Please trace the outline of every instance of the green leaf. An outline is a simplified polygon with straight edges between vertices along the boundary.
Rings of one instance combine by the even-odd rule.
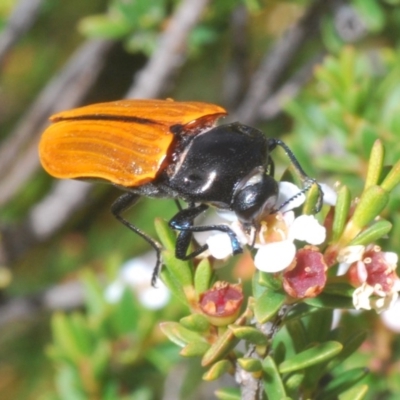
[[[338,193],[337,201],[335,209],[333,222],[332,229],[332,241],[335,242],[339,239],[343,231],[348,218],[349,211],[351,202],[351,195],[349,190],[347,186],[342,186]]]
[[[345,297],[352,298],[353,293],[355,288],[348,283],[346,282],[337,282],[333,281],[328,283],[325,287],[324,290],[324,294],[327,294],[340,296]]]
[[[284,385],[282,379],[275,363],[273,359],[269,355],[263,360],[262,365],[264,373],[264,377],[263,381],[264,385],[264,390],[267,395],[270,399],[286,399],[286,393]]]
[[[127,21],[122,18],[114,17],[116,18],[111,18],[105,15],[98,15],[96,16],[91,16],[81,19],[78,25],[78,30],[84,35],[88,37],[99,38],[115,39],[119,39],[123,37],[129,33],[131,28]]]
[[[349,223],[360,229],[365,227],[374,219],[378,216],[388,203],[389,197],[388,192],[380,186],[374,185],[366,189],[361,196],[356,208],[354,214]]]
[[[176,238],[174,231],[171,229],[166,221],[160,218],[156,218],[154,223],[156,231],[161,243],[166,249],[171,251],[172,252],[176,251],[175,250]]]
[[[300,352],[301,351],[306,347],[309,342],[307,338],[307,334],[303,321],[300,319],[296,319],[286,323],[286,328],[292,340],[296,352]]]
[[[336,355],[339,354],[343,347],[341,343],[334,341],[329,341],[316,345],[302,352],[297,354],[291,358],[283,362],[279,366],[279,373],[288,373],[301,370],[305,368],[310,367],[317,364],[322,363],[332,358]]]
[[[350,389],[339,395],[339,400],[360,400],[364,399],[368,392],[368,386],[366,385],[359,385],[361,386],[354,387]]]
[[[248,372],[253,372],[251,373],[260,372],[262,369],[262,365],[260,361],[260,360],[249,357],[241,357],[243,358],[238,358],[237,361],[240,367],[244,370]]]
[[[106,302],[104,295],[104,290],[101,286],[97,278],[92,271],[86,270],[82,273],[83,279],[85,298],[85,302],[89,315],[99,316],[104,314],[110,307]]]
[[[257,329],[249,326],[245,326],[229,325],[228,328],[235,336],[239,339],[245,340],[256,345],[260,345],[265,346],[268,342],[268,338],[261,332]]]
[[[314,313],[324,312],[321,309],[309,306],[309,305],[303,302],[293,305],[289,312],[285,317],[284,321],[287,322],[297,319],[299,319]]]
[[[87,400],[87,393],[85,393],[81,387],[81,383],[79,374],[76,368],[70,366],[62,365],[58,370],[56,378],[56,384],[57,392],[59,393],[62,400]]]
[[[383,166],[385,151],[381,140],[376,140],[372,148],[369,160],[368,167],[367,175],[365,181],[365,189],[367,189],[371,186],[378,185],[380,176],[381,176]]]
[[[211,381],[217,379],[227,372],[232,369],[232,365],[230,361],[226,360],[221,360],[212,365],[208,371],[203,375],[203,379],[207,381]]]
[[[227,329],[223,334],[219,336],[216,342],[214,343],[203,357],[202,360],[201,365],[206,367],[221,359],[227,355],[237,344],[241,339],[236,338],[231,330]]]
[[[223,388],[221,389],[217,389],[214,393],[217,399],[222,400],[241,400],[241,393],[239,389],[237,388]]]
[[[368,369],[363,367],[351,369],[345,372],[336,377],[324,386],[322,391],[317,395],[317,400],[332,400],[336,399],[338,395],[351,388],[362,379],[369,373]]]
[[[285,382],[285,386],[286,386],[288,392],[297,392],[301,386],[305,376],[305,373],[301,371],[290,375]]]
[[[343,349],[338,356],[331,360],[328,365],[327,370],[332,371],[335,367],[339,366],[350,356],[363,344],[366,339],[368,335],[368,331],[364,330],[359,330],[349,336],[346,340],[342,342],[343,346]]]
[[[321,293],[318,297],[305,299],[304,302],[315,307],[321,308],[342,309],[354,309],[354,304],[353,306],[352,298],[335,295],[330,294],[326,293]]]
[[[140,30],[135,32],[128,36],[124,43],[126,50],[131,53],[135,53],[140,51],[144,53],[146,56],[150,56],[154,52],[158,45],[159,33],[157,32]]]
[[[391,169],[380,186],[384,190],[388,192],[391,192],[400,182],[400,161],[398,161]]]
[[[90,362],[92,369],[94,377],[98,380],[104,379],[106,373],[108,372],[111,361],[112,351],[110,343],[104,340],[97,342],[96,347],[90,356]]]
[[[392,228],[392,224],[388,221],[382,219],[382,220],[377,221],[364,230],[353,239],[348,245],[367,245],[375,242],[379,239],[386,235]]]
[[[184,317],[180,320],[180,323],[186,328],[193,331],[198,332],[204,332],[208,330],[210,326],[210,322],[208,320],[205,316],[201,314],[196,313],[188,316]]]
[[[88,325],[89,325],[87,321],[83,315],[79,313],[74,313],[69,316],[70,325],[74,335],[76,344],[79,346],[80,351],[82,354],[89,355],[91,354],[93,347],[93,335],[92,335]]]
[[[282,293],[276,292],[270,290],[266,290],[263,295],[262,295],[256,300],[254,308],[254,312],[257,322],[263,324],[272,319],[278,312],[284,304],[287,296]]]
[[[282,279],[277,277],[273,274],[260,271],[257,270],[256,275],[255,273],[254,279],[256,279],[258,284],[274,291],[277,291],[282,288]]]
[[[183,326],[176,322],[163,322],[159,325],[162,332],[174,343],[181,347],[185,347],[188,343],[201,341],[205,342],[205,339],[200,335],[183,327]]]
[[[382,30],[385,25],[385,14],[383,8],[381,8],[378,1],[374,0],[352,0],[355,7],[360,14],[362,19],[367,25],[369,30],[374,32],[378,32]]]
[[[135,300],[131,290],[125,288],[125,289],[119,302],[114,306],[110,317],[112,325],[115,330],[115,334],[118,335],[124,334],[135,331],[138,325],[140,315],[138,304]]]
[[[56,351],[60,352],[64,357],[70,360],[76,364],[86,355],[81,351],[79,344],[79,338],[75,337],[74,329],[68,316],[67,315],[59,313],[54,314],[51,322],[53,335],[54,339],[54,346],[56,347]]]
[[[309,343],[319,343],[329,339],[329,335],[331,331],[332,323],[333,313],[331,309],[327,309],[322,312],[317,314],[318,313],[311,314],[308,318],[305,323],[306,329],[308,332],[308,339]]]
[[[210,288],[214,273],[209,260],[203,258],[196,268],[194,279],[194,283],[195,289],[197,294],[200,294],[206,291]]]
[[[313,183],[311,187],[307,192],[306,195],[306,199],[303,205],[303,214],[310,215],[315,214],[318,208],[322,207],[320,195],[321,196],[320,188],[317,183]]]
[[[176,278],[173,275],[170,271],[164,268],[163,268],[160,273],[161,278],[164,283],[176,298],[182,303],[187,306],[189,305],[184,291],[182,285],[180,285]]]
[[[188,261],[178,260],[175,256],[175,250],[172,252],[168,250],[162,251],[162,253],[165,264],[167,268],[170,272],[175,278],[183,287],[187,286],[191,286],[193,282],[193,275],[192,270]]]
[[[209,350],[210,346],[210,344],[204,341],[196,341],[188,343],[180,352],[180,355],[187,357],[191,357],[202,356]]]

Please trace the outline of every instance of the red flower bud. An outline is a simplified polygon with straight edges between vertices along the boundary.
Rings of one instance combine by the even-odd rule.
[[[241,286],[220,281],[215,283],[212,288],[201,294],[199,304],[202,311],[213,325],[222,326],[232,323],[239,315],[241,305],[244,299]]]
[[[326,283],[326,272],[328,268],[323,256],[317,247],[313,246],[306,246],[295,254],[296,256],[290,267],[283,273],[283,286],[285,291],[291,296],[295,298],[305,298],[316,297],[323,289]]]

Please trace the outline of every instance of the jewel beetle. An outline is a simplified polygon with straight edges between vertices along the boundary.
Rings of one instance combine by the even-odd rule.
[[[305,192],[316,182],[306,174],[288,146],[279,139],[266,137],[261,131],[237,122],[217,126],[216,121],[228,113],[218,105],[199,102],[181,102],[170,100],[121,100],[86,106],[55,114],[50,119],[52,123],[43,133],[39,146],[39,155],[43,167],[53,177],[64,179],[100,179],[127,191],[111,205],[112,214],[122,223],[149,243],[157,251],[157,262],[153,272],[152,285],[156,281],[161,265],[161,245],[141,230],[122,217],[122,213],[137,202],[141,196],[156,198],[170,198],[187,203],[187,207],[179,210],[168,224],[179,232],[176,244],[176,257],[185,260],[196,256],[206,250],[206,244],[187,255],[193,232],[218,230],[229,234],[233,254],[241,253],[242,248],[234,232],[226,225],[214,225],[196,226],[193,220],[211,206],[219,209],[233,211],[245,229],[257,228],[264,217],[277,210],[278,184],[274,177],[274,164],[270,154],[277,146],[283,148],[303,182]],[[317,183],[320,192],[317,208],[321,208],[322,192]]]

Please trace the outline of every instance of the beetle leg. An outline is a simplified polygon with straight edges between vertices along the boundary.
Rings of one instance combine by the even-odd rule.
[[[152,278],[151,280],[152,286],[155,286],[160,270],[161,266],[161,254],[162,246],[156,241],[134,225],[132,224],[121,216],[121,213],[125,211],[131,207],[136,204],[140,197],[140,195],[134,193],[128,192],[117,198],[111,206],[111,211],[114,216],[123,224],[128,228],[134,232],[145,240],[151,245],[156,252],[157,259],[156,264],[153,270]]]
[[[174,199],[174,201],[179,211],[183,210],[183,208],[181,204],[178,199]]]
[[[190,254],[186,254],[188,247],[189,247],[193,232],[200,232],[216,230],[227,233],[230,238],[232,246],[233,254],[238,254],[243,251],[235,233],[226,225],[215,225],[193,226],[193,222],[195,218],[205,211],[209,207],[205,204],[201,204],[197,206],[191,205],[186,209],[180,211],[170,220],[169,225],[174,229],[180,231],[177,239],[176,248],[176,257],[179,259],[186,260],[194,257],[202,253],[208,248],[207,244],[204,245]]]
[[[321,210],[323,201],[323,192],[320,186],[316,180],[308,176],[301,166],[294,154],[291,150],[282,140],[274,138],[268,138],[269,151],[275,150],[276,146],[280,146],[285,152],[288,157],[302,180],[305,187],[298,193],[306,193],[315,183],[318,187],[319,195],[318,200],[315,209],[316,214]],[[280,206],[282,208],[296,197],[298,196],[298,194],[293,197]]]

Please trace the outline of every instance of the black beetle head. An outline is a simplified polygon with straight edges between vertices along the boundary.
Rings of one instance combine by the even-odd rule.
[[[260,171],[243,181],[235,193],[232,205],[232,209],[236,214],[239,220],[247,227],[255,226],[257,227],[264,217],[270,214],[275,208],[278,195],[278,184],[275,179],[271,176]]]

